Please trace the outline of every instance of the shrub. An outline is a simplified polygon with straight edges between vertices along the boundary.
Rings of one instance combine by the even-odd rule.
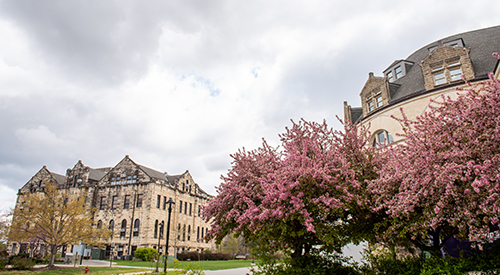
[[[192,252],[188,252],[186,253],[178,253],[177,255],[177,259],[181,261],[184,261],[189,259],[192,260],[228,260],[232,258],[229,254],[217,253],[204,253]]]
[[[151,261],[156,258],[155,257],[157,253],[157,250],[152,248],[139,248],[135,251],[134,256],[135,258],[140,259],[144,261]]]
[[[7,251],[6,252],[5,250],[0,252],[0,270],[4,270],[5,269],[5,265],[7,264],[9,259]]]
[[[14,257],[11,261],[12,268],[16,270],[30,270],[36,264],[28,258],[18,257]]]

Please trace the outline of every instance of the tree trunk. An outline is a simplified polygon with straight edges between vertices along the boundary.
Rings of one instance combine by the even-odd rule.
[[[51,267],[55,266],[54,265],[55,256],[57,252],[57,246],[55,245],[50,245],[50,258],[48,266]]]

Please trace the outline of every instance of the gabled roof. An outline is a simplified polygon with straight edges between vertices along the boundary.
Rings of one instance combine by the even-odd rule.
[[[164,173],[153,169],[142,165],[138,165],[147,175],[153,178],[164,180],[166,180],[165,174]]]
[[[89,175],[89,179],[95,180],[98,181],[102,179],[111,169],[111,167],[105,167],[103,168],[98,168],[96,169],[90,168]]]
[[[65,183],[66,177],[67,176],[62,175],[52,172],[49,171],[49,172],[51,175],[56,181],[59,185],[63,185]]]

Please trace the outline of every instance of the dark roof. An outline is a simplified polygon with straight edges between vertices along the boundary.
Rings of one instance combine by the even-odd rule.
[[[425,90],[423,75],[420,65],[421,61],[429,55],[429,48],[455,40],[462,39],[465,48],[470,49],[470,56],[476,77],[480,77],[486,75],[494,70],[497,59],[492,56],[492,53],[500,50],[500,26],[487,28],[454,35],[433,42],[421,48],[406,58],[405,61],[413,62],[415,64],[407,71],[405,76],[393,82],[402,86],[392,95],[391,102],[414,93]]]
[[[353,107],[355,108],[351,108],[351,114],[352,122],[355,122],[362,119],[363,117],[363,112],[362,107]]]
[[[59,185],[63,185],[65,182],[66,177],[63,175],[58,174],[53,172],[49,172],[52,176],[57,182]]]
[[[492,53],[500,51],[500,25],[488,28],[457,34],[435,41],[419,49],[403,60],[395,60],[385,71],[389,69],[393,66],[403,61],[413,63],[413,65],[406,66],[406,75],[390,83],[390,91],[391,97],[388,106],[427,92],[425,88],[422,70],[420,63],[430,54],[429,49],[443,44],[461,39],[465,48],[470,49],[469,55],[471,60],[476,80],[485,79],[488,73],[494,72],[498,60],[492,56]],[[351,108],[351,116],[353,124],[354,123],[365,118],[360,114],[361,108]],[[370,116],[378,112],[376,111],[370,114]],[[380,110],[386,109],[382,107]]]
[[[138,165],[143,171],[151,177],[154,178],[165,180],[165,175],[164,173],[147,167],[142,165]]]
[[[94,169],[92,167],[89,172],[89,177],[90,179],[98,181],[111,170],[111,167],[105,167],[103,168]]]

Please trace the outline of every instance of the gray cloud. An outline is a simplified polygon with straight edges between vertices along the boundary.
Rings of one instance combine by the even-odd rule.
[[[340,127],[334,116],[343,116],[342,101],[346,100],[354,106],[359,103],[359,93],[371,70],[378,76],[393,60],[404,58],[419,48],[437,39],[460,32],[500,24],[496,13],[500,5],[481,0],[472,6],[466,1],[435,2],[430,0],[401,2],[333,1],[310,1],[306,4],[296,1],[99,1],[0,1],[0,114],[1,133],[0,138],[0,183],[6,208],[13,206],[16,191],[45,164],[53,172],[63,174],[79,160],[92,167],[113,166],[127,154],[139,163],[174,175],[189,170],[200,185],[212,194],[220,181],[220,175],[227,172],[231,161],[230,154],[243,146],[250,150],[260,146],[263,137],[273,145],[278,145],[278,134],[291,124],[290,119],[327,120],[330,125]]]

